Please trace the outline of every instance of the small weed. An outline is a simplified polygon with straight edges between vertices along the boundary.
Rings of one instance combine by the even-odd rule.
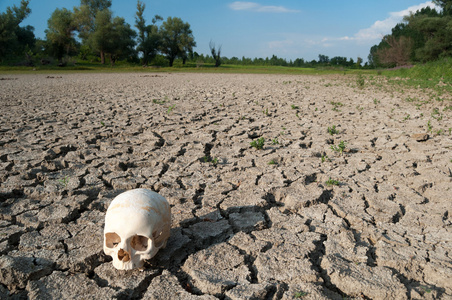
[[[441,113],[440,113],[438,108],[435,108],[432,113],[431,116],[435,119],[439,121],[442,120],[442,116]]]
[[[300,299],[309,294],[308,292],[300,291],[298,293],[297,291],[294,295],[294,299]]]
[[[263,149],[264,143],[265,143],[265,139],[262,137],[256,140],[252,140],[254,141],[250,142],[250,145],[258,150]]]
[[[333,145],[332,144],[331,149],[336,152],[339,152],[342,156],[344,149],[345,151],[346,146],[346,142],[342,141],[340,141],[338,145],[339,146]]]
[[[339,186],[340,184],[340,182],[336,180],[332,179],[331,178],[331,177],[324,183],[328,186]]]
[[[268,164],[271,165],[275,165],[278,163],[276,161],[272,159]]]
[[[331,161],[327,155],[322,155],[321,158],[321,162],[323,163],[327,161]]]
[[[344,105],[340,102],[331,101],[330,104],[333,105],[333,111],[339,111],[338,108],[339,107],[343,106]]]
[[[264,111],[263,109],[263,113],[267,116],[269,116],[268,108],[267,107]]]
[[[427,132],[428,132],[432,133],[433,129],[433,125],[432,127],[431,122],[430,119],[427,123]]]
[[[272,139],[272,145],[276,145],[280,143],[279,142],[277,138],[273,138],[275,139]]]
[[[363,89],[365,84],[365,79],[363,75],[361,74],[360,73],[357,77],[356,81],[357,85],[360,89]]]
[[[408,121],[406,120],[410,119],[410,114],[408,114],[404,117],[404,121]]]
[[[105,127],[106,126],[104,122],[103,121],[99,122],[101,123],[101,126]]]
[[[443,134],[444,130],[442,129],[436,131],[436,135],[440,135]]]
[[[380,100],[378,100],[375,98],[374,97],[373,103],[376,105],[378,105],[380,102]]]
[[[425,286],[420,286],[426,293],[430,293],[432,290],[429,288]]]
[[[210,162],[211,163],[214,165],[217,165],[219,161],[218,158],[212,158],[214,159],[210,158],[212,157],[204,156],[202,159],[203,162],[208,163]]]
[[[154,99],[151,101],[155,104],[164,104],[165,102],[166,101],[155,99]]]
[[[59,183],[64,187],[66,187],[69,181],[69,177],[67,176],[66,176],[63,178],[58,180]]]
[[[291,108],[295,110],[295,109],[299,109],[299,106],[295,105],[294,106],[292,103]]]
[[[338,134],[339,132],[336,128],[336,127],[334,124],[332,127],[328,127],[327,132],[331,135]]]
[[[175,104],[170,106],[169,105],[167,112],[169,114],[172,112],[176,105]]]

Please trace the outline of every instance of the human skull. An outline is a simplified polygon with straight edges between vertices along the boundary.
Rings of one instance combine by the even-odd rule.
[[[170,206],[166,199],[162,196],[150,190],[144,189],[135,189],[123,193],[119,195],[112,201],[107,210],[105,219],[104,236],[104,243],[103,247],[105,254],[113,257],[113,265],[116,269],[127,270],[143,267],[144,260],[152,258],[160,248],[164,248],[170,235],[171,217]]]

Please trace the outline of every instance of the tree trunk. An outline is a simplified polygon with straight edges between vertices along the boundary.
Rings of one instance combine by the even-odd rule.
[[[101,64],[105,64],[105,56],[104,51],[100,51],[101,60]]]

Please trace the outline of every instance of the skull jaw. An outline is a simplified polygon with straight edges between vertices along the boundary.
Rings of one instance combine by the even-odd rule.
[[[136,258],[125,262],[117,258],[112,260],[114,261],[112,262],[114,267],[119,270],[130,270],[143,267],[144,263],[144,261]]]

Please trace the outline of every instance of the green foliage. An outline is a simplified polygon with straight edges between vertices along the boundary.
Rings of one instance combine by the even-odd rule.
[[[340,182],[336,180],[332,179],[331,178],[331,177],[324,183],[328,186],[339,186],[340,184]]]
[[[297,291],[294,295],[295,300],[296,299],[300,299],[309,294],[308,292],[300,291],[298,293]]]
[[[272,139],[272,145],[276,145],[280,143],[279,142],[277,138],[273,138],[275,139]]]
[[[22,0],[19,7],[14,5],[11,7],[7,7],[6,12],[0,13],[0,60],[8,56],[22,56],[27,48],[30,49],[34,47],[35,39],[33,32],[34,28],[30,26],[20,27],[19,24],[31,13],[31,9],[28,6],[30,1]]]
[[[69,55],[72,51],[75,55],[76,43],[74,36],[74,33],[77,28],[74,18],[73,13],[65,8],[59,9],[57,8],[52,14],[48,21],[48,29],[45,30],[47,42],[48,41],[50,53],[55,57],[61,62],[64,55]]]
[[[266,140],[262,137],[258,138],[260,139],[254,140],[251,142],[250,141],[250,145],[258,150],[259,150],[263,149],[265,141]]]
[[[295,109],[293,110],[298,109],[299,109],[299,106],[295,105],[292,104],[291,107],[291,109]]]
[[[196,45],[192,31],[189,24],[183,22],[180,18],[174,17],[168,17],[166,21],[162,24],[160,28],[160,32],[162,37],[161,44],[161,52],[166,55],[166,56],[169,61],[169,67],[173,66],[174,61],[177,56],[182,57],[184,64],[187,57],[187,53],[193,51],[193,49]]]
[[[174,103],[173,105],[169,106],[167,112],[169,115],[171,113],[176,106]]]
[[[331,135],[337,134],[340,132],[336,129],[336,125],[331,126],[333,127],[328,127],[327,132]]]
[[[363,75],[362,74],[358,74],[356,81],[358,88],[363,89],[365,84],[365,79]]]
[[[159,45],[161,41],[161,37],[158,26],[154,24],[158,21],[164,20],[158,15],[155,15],[153,19],[151,25],[146,25],[146,21],[144,17],[145,4],[138,0],[137,5],[137,10],[135,20],[135,26],[138,30],[138,45],[136,50],[142,53],[142,64],[146,65],[154,59],[158,53]]]
[[[321,158],[321,162],[323,163],[327,161],[331,161],[327,155],[322,155]]]
[[[276,161],[272,159],[271,162],[270,160],[268,164],[271,165],[275,165],[278,163]]]
[[[331,149],[336,152],[338,152],[342,155],[346,147],[346,142],[345,142],[341,140],[338,145],[339,146],[333,145],[331,145]]]
[[[339,111],[338,108],[339,107],[343,106],[343,103],[339,102],[331,101],[330,104],[333,105],[333,110],[335,111]]]

